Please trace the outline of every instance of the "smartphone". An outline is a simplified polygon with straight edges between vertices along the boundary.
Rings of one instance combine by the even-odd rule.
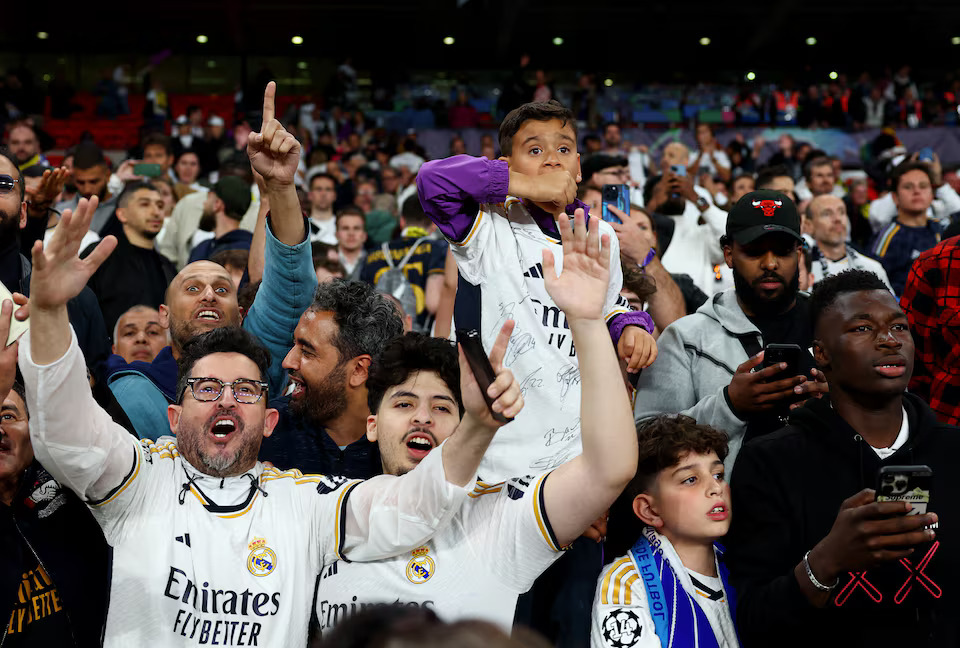
[[[932,476],[932,469],[926,465],[913,465],[911,466],[882,466],[878,471],[877,477],[876,496],[877,501],[909,501],[912,507],[906,515],[914,515],[925,514],[929,505]]]
[[[609,206],[613,206],[621,210],[627,214],[630,212],[630,189],[628,185],[624,184],[607,184],[602,187],[601,193],[602,195],[602,220],[609,222],[621,224],[621,219],[609,211]]]
[[[17,320],[11,313],[10,330],[5,344],[8,346],[13,343],[29,329],[29,318],[23,321]],[[4,301],[9,300],[13,302],[12,294],[4,284],[0,283],[0,305]],[[13,313],[19,308],[14,302]]]
[[[458,342],[463,350],[492,416],[497,421],[503,423],[510,423],[513,419],[491,410],[494,399],[488,395],[487,390],[496,379],[496,375],[482,344],[480,334],[476,329],[456,329],[456,337]]]
[[[133,174],[137,176],[146,177],[157,177],[162,175],[162,167],[160,164],[142,163],[138,163],[133,166]]]
[[[919,161],[932,162],[934,158],[934,150],[930,147],[925,147],[919,151],[917,155],[917,160]]]
[[[671,165],[670,168],[672,172],[676,175],[680,177],[686,177],[687,173],[687,168],[683,165]]]
[[[782,362],[787,362],[787,367],[770,379],[771,382],[782,379],[795,376],[800,375],[800,360],[801,348],[795,344],[775,344],[771,343],[766,345],[764,351],[763,368],[777,365]]]

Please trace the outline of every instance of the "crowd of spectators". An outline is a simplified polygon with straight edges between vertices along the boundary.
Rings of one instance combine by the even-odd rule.
[[[140,141],[119,155],[98,145],[97,131],[57,152],[7,82],[5,144],[0,160],[0,281],[12,295],[0,311],[0,397],[0,510],[3,646],[248,645],[724,646],[811,645],[954,645],[960,634],[953,608],[960,552],[953,547],[951,449],[960,443],[960,181],[956,161],[904,146],[891,128],[876,136],[860,169],[790,134],[776,140],[721,138],[708,121],[692,122],[693,150],[677,135],[650,147],[631,144],[622,134],[633,120],[601,121],[596,80],[585,74],[567,109],[543,69],[526,81],[527,60],[500,95],[503,118],[474,155],[454,136],[448,156],[431,159],[414,130],[390,133],[350,104],[350,73],[340,70],[343,106],[295,105],[280,112],[274,82],[265,85],[262,107],[226,117],[193,106],[171,123],[146,118]],[[904,68],[882,78],[738,94],[735,121],[775,121],[849,128],[935,124],[957,113],[958,83],[919,89]],[[920,494],[877,501],[881,469],[925,475]],[[465,89],[449,107],[449,126],[468,129],[481,123]]]

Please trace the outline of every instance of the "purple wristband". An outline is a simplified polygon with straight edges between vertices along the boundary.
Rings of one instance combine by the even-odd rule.
[[[654,328],[654,323],[651,316],[646,311],[630,311],[625,313],[621,313],[613,317],[609,325],[609,332],[614,344],[618,344],[620,338],[624,329],[628,326],[637,326],[643,329],[652,335]]]

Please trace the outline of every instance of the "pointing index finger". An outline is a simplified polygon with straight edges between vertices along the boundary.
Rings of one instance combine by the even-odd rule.
[[[262,131],[264,126],[275,117],[275,106],[276,84],[274,81],[269,81],[264,92],[263,107],[263,111],[261,131]]]

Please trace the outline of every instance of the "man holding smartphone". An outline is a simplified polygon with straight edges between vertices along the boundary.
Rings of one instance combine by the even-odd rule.
[[[727,561],[738,596],[737,620],[742,646],[956,646],[960,624],[954,608],[958,559],[955,547],[956,496],[953,472],[960,449],[960,429],[937,421],[928,404],[906,390],[914,365],[914,344],[906,317],[884,283],[872,272],[852,269],[819,282],[810,301],[815,360],[831,385],[829,397],[813,402],[791,415],[789,427],[749,443],[739,452],[732,504],[737,513],[726,541]],[[906,501],[876,501],[876,488],[883,467],[900,466],[895,472],[904,476],[933,472],[928,479],[929,501],[925,513],[912,514]]]
[[[693,314],[674,321],[659,338],[660,352],[658,362],[640,375],[634,415],[638,421],[663,413],[683,413],[729,434],[729,454],[724,464],[729,474],[744,438],[764,434],[780,428],[789,409],[827,389],[808,352],[812,339],[807,298],[799,292],[798,259],[800,240],[800,218],[793,202],[777,191],[756,191],[745,195],[731,210],[721,242],[727,266],[733,269],[735,288],[718,293]],[[766,344],[795,344],[800,350],[798,363],[784,377],[787,361],[763,368]]]

